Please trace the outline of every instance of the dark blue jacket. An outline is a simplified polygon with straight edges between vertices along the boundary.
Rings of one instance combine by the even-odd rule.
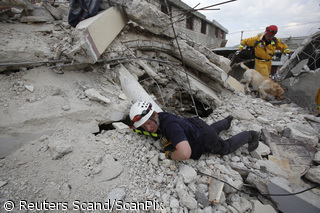
[[[195,159],[199,159],[204,151],[204,137],[203,139],[204,132],[202,127],[201,129],[201,123],[206,125],[201,119],[197,118],[182,118],[176,115],[169,113],[163,112],[159,112],[159,118],[160,124],[159,128],[161,132],[166,138],[172,142],[174,147],[180,142],[185,140],[189,142],[192,152],[190,158]]]

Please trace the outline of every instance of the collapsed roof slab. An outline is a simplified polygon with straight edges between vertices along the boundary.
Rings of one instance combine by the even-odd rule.
[[[122,10],[116,7],[112,7],[95,16],[84,20],[79,23],[76,28],[76,36],[78,39],[78,43],[67,53],[68,57],[72,58],[81,63],[88,63],[93,64],[98,60],[101,55],[121,31],[128,21],[125,15]]]

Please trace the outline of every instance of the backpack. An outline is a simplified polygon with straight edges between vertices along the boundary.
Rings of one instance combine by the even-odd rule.
[[[98,13],[101,0],[70,0],[70,8],[68,16],[68,22],[72,27],[76,27],[77,24],[81,21],[90,17],[94,16]]]

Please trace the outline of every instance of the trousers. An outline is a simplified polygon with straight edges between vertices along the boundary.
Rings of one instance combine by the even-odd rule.
[[[258,71],[259,73],[268,78],[269,78],[269,76],[271,72],[271,68],[272,64],[271,60],[269,61],[262,61],[258,59],[255,59],[255,65],[254,69]]]
[[[249,142],[252,138],[252,134],[248,131],[244,131],[233,136],[226,140],[222,139],[219,135],[220,131],[226,130],[230,127],[229,123],[227,119],[223,119],[210,125],[203,125],[204,131],[204,138],[203,136],[204,144],[204,151],[205,153],[209,153],[225,155],[230,153],[234,151],[243,145]]]

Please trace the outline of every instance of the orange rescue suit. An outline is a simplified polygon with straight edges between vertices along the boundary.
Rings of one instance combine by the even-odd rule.
[[[240,44],[238,49],[241,50],[246,46],[254,47],[255,57],[255,69],[263,75],[267,77],[269,77],[269,76],[271,72],[271,60],[272,58],[275,54],[276,50],[280,50],[283,54],[290,53],[290,51],[287,45],[283,43],[282,43],[280,39],[275,37],[272,39],[270,44],[266,45],[266,43],[264,39],[263,38],[264,34],[263,34],[258,35],[258,36],[245,39],[242,40]]]

